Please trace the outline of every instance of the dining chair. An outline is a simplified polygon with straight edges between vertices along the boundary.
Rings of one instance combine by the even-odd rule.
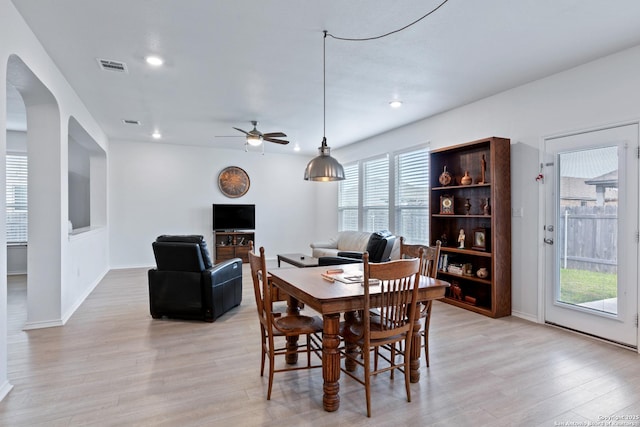
[[[248,254],[249,261],[261,331],[261,370],[260,375],[264,377],[265,360],[268,356],[269,364],[269,372],[267,400],[270,400],[272,390],[274,373],[287,371],[316,368],[321,368],[322,364],[311,364],[311,352],[315,353],[321,360],[322,339],[316,334],[321,333],[323,328],[322,319],[316,316],[308,316],[297,314],[280,315],[280,313],[274,313],[271,296],[274,288],[271,280],[269,280],[264,252],[264,248],[260,246],[258,255],[251,249]],[[276,368],[275,360],[277,356],[282,356],[286,359],[298,354],[306,354],[306,364],[302,366],[289,364],[287,360],[284,367]],[[304,335],[306,339],[304,343],[291,346],[290,341],[284,342],[287,338],[299,337]]]
[[[403,259],[380,263],[370,263],[368,253],[363,254],[364,284],[364,308],[360,313],[360,318],[344,324],[341,332],[346,344],[341,350],[341,354],[345,359],[345,367],[340,367],[344,373],[365,386],[367,416],[371,417],[371,376],[397,369],[404,373],[407,401],[411,402],[410,383],[410,359],[412,338],[416,308],[422,258]],[[399,364],[396,357],[382,357],[388,363],[381,367],[377,364],[378,350],[382,346],[403,357]],[[362,376],[352,369],[347,369],[347,365],[362,367],[364,371]],[[395,348],[398,342],[404,342],[404,351]],[[375,353],[376,363],[371,367],[371,352]]]
[[[404,237],[400,236],[400,258],[415,258],[419,257],[419,250],[423,249],[423,261],[420,274],[427,277],[436,278],[441,245],[441,241],[437,240],[435,246],[430,246],[415,244],[404,244]],[[420,316],[424,319],[424,326],[420,333],[423,338],[423,344],[426,366],[429,367],[429,330],[433,301],[430,300],[421,304]]]

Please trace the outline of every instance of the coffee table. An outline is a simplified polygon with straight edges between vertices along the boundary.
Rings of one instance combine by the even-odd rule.
[[[318,266],[318,259],[301,253],[292,253],[288,254],[278,254],[277,257],[278,267],[280,267],[282,261],[300,268],[310,267],[314,267]]]

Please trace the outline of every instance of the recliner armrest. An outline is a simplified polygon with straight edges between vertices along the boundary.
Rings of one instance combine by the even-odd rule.
[[[362,263],[362,259],[359,259],[347,257],[339,257],[327,256],[318,258],[318,266],[326,266],[343,264]]]
[[[338,257],[343,257],[352,258],[358,260],[362,260],[363,256],[363,252],[351,251],[339,251],[337,254]]]

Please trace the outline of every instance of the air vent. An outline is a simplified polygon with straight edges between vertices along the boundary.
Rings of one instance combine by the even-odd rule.
[[[136,120],[128,119],[122,119],[123,123],[128,124],[135,125],[139,125],[141,124],[140,121]]]
[[[97,60],[101,68],[106,71],[111,71],[127,73],[127,68],[125,63],[117,61],[102,59],[98,58]]]

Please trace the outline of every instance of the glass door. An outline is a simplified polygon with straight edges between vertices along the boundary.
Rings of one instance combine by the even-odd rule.
[[[545,321],[625,345],[637,348],[638,272],[638,124],[632,124],[554,138],[545,139],[545,161],[543,165],[545,204],[544,244],[545,250]]]

